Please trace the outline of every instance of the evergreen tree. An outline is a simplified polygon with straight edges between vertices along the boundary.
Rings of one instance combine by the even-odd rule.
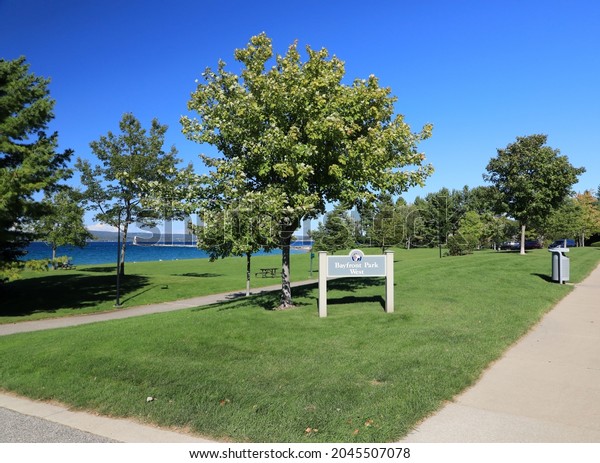
[[[24,255],[26,246],[35,238],[32,228],[34,222],[42,218],[50,212],[47,206],[36,198],[37,194],[44,192],[48,194],[56,190],[60,181],[67,179],[71,174],[67,166],[73,151],[57,152],[58,136],[56,132],[47,135],[48,124],[54,118],[53,109],[55,102],[50,98],[48,88],[49,80],[30,73],[24,57],[9,61],[0,58],[0,267],[8,266]]]
[[[339,250],[352,248],[356,245],[355,232],[356,227],[354,222],[343,206],[337,206],[334,210],[326,214],[323,223],[320,223],[317,230],[311,232],[310,236],[314,240],[313,251],[326,251],[332,254]]]

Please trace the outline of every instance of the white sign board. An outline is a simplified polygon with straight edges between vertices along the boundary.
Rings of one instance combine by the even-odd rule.
[[[393,283],[394,279],[393,274],[393,252],[388,252],[384,255],[366,255],[360,250],[354,249],[346,256],[327,256],[327,252],[319,252],[319,317],[327,317],[327,278],[360,277],[386,277],[386,312],[390,313],[394,311]]]
[[[365,256],[358,260],[354,260],[349,256],[328,256],[327,261],[327,277],[381,277],[386,276],[386,265],[385,256],[379,256]]]

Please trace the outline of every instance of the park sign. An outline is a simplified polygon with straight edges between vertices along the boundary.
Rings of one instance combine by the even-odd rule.
[[[393,285],[394,279],[393,252],[389,251],[382,255],[366,255],[360,250],[354,249],[346,256],[328,256],[326,252],[319,252],[319,317],[327,317],[327,278],[333,278],[356,277],[386,277],[386,297],[385,310],[388,314],[394,311],[394,296]]]
[[[365,256],[363,252],[359,250],[352,250],[348,256],[327,256],[327,277],[381,277],[386,276],[386,255]]]

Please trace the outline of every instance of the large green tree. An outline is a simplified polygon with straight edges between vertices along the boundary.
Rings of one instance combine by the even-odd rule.
[[[76,164],[81,173],[81,183],[85,187],[84,196],[90,208],[96,211],[95,220],[117,227],[123,238],[119,261],[120,265],[120,272],[124,274],[125,257],[128,229],[131,224],[137,223],[141,226],[153,226],[160,218],[168,218],[171,212],[170,204],[165,204],[163,209],[147,209],[143,203],[146,183],[169,184],[175,176],[178,161],[176,148],[172,147],[168,152],[163,149],[165,134],[168,126],[159,124],[158,119],[153,119],[148,133],[142,126],[139,120],[132,113],[125,113],[119,123],[120,133],[116,134],[110,131],[104,136],[90,143],[91,150],[101,163],[92,167],[90,161],[79,158]]]
[[[560,151],[546,145],[547,135],[537,134],[524,137],[518,137],[514,143],[509,144],[506,148],[497,150],[497,156],[491,159],[486,168],[487,172],[483,177],[487,181],[491,182],[501,195],[510,215],[519,222],[521,229],[521,254],[525,254],[525,244],[526,228],[531,225],[546,220],[555,209],[561,205],[570,192],[573,185],[577,182],[577,177],[586,170],[572,166],[566,156],[560,155]]]
[[[0,58],[0,267],[16,260],[25,253],[25,247],[36,237],[31,228],[34,222],[49,213],[48,207],[39,200],[38,193],[50,193],[55,190],[61,181],[69,177],[72,172],[66,167],[73,151],[57,152],[58,136],[57,131],[47,135],[48,125],[54,117],[53,110],[55,102],[50,98],[48,86],[49,80],[32,74],[24,57],[9,61]]]
[[[325,49],[317,50],[306,47],[307,59],[303,62],[296,43],[292,44],[284,55],[273,56],[272,42],[265,34],[252,37],[246,48],[235,50],[235,57],[241,69],[240,75],[227,71],[225,63],[220,61],[216,70],[206,69],[188,104],[189,110],[197,112],[198,118],[182,117],[183,133],[192,140],[213,145],[222,153],[220,158],[203,157],[207,166],[218,173],[219,181],[227,183],[237,179],[241,187],[231,195],[244,195],[248,191],[259,191],[279,201],[278,220],[282,253],[282,283],[281,308],[292,306],[290,278],[290,245],[293,234],[304,218],[314,217],[325,212],[326,203],[342,202],[351,205],[366,199],[374,199],[381,190],[395,195],[414,185],[421,185],[432,170],[430,165],[424,164],[425,156],[417,150],[417,143],[430,136],[431,127],[427,126],[419,133],[413,133],[400,115],[394,116],[394,99],[389,88],[381,88],[375,76],[356,80],[350,85],[343,83],[345,71],[343,62]]]

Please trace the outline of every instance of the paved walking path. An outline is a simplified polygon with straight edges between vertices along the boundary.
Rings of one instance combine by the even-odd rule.
[[[593,442],[600,443],[600,265],[549,313],[525,336],[488,369],[477,383],[420,425],[402,441],[411,443],[424,442]],[[7,394],[0,394],[0,407],[33,417],[40,417],[52,422],[96,435],[89,437],[76,436],[72,439],[96,438],[126,442],[208,442],[202,438],[144,426],[127,420],[115,420],[80,412],[72,412],[63,407],[41,403]],[[101,314],[7,325],[0,325],[0,334],[47,329],[179,309],[218,302],[236,297],[240,293],[228,293]],[[266,292],[280,287],[274,286],[260,289]],[[0,413],[0,436],[2,429],[4,416]],[[41,442],[46,431],[42,431],[36,442]],[[22,420],[23,416],[17,415],[13,420]],[[315,283],[311,281],[296,284]]]
[[[600,443],[600,265],[528,333],[487,370],[476,384],[457,397],[408,435],[402,442],[429,442],[433,443],[454,442],[470,443],[477,442],[500,443],[506,442],[545,443],[557,442]]]

